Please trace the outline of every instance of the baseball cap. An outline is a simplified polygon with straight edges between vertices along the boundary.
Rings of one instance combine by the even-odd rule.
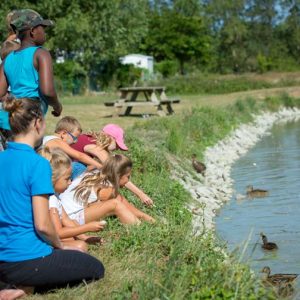
[[[48,26],[53,26],[54,22],[50,20],[46,19],[43,19],[41,15],[35,11],[30,9],[22,9],[20,10],[15,10],[12,15],[11,18],[10,24],[12,28],[16,31],[21,32],[37,26],[39,25]]]
[[[116,143],[121,150],[127,151],[128,149],[124,142],[124,132],[122,128],[115,124],[107,124],[107,125],[103,127],[102,131],[108,135],[109,135],[115,139]]]

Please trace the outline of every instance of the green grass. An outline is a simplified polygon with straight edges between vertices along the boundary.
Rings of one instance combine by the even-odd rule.
[[[195,153],[201,158],[206,147],[214,144],[239,125],[252,120],[252,114],[265,110],[277,111],[280,105],[300,106],[300,99],[293,99],[286,95],[279,97],[270,97],[263,101],[256,101],[252,98],[238,101],[234,104],[224,107],[195,107],[178,115],[165,118],[156,118],[137,123],[126,131],[128,144],[130,149],[129,155],[134,162],[133,181],[155,200],[155,207],[151,209],[143,207],[132,194],[122,191],[125,196],[139,207],[156,218],[157,224],[146,224],[136,227],[122,227],[115,218],[108,219],[108,227],[101,233],[108,243],[98,248],[92,245],[90,253],[103,261],[106,268],[106,275],[104,279],[90,285],[82,285],[76,288],[58,290],[51,294],[30,296],[34,299],[192,299],[276,299],[274,293],[263,288],[258,279],[251,272],[248,266],[238,262],[238,256],[226,254],[226,245],[215,237],[214,232],[206,232],[197,236],[193,235],[191,222],[192,214],[186,209],[186,205],[191,199],[190,195],[184,190],[182,186],[170,178],[171,165],[167,158],[170,154],[180,158],[190,159],[191,154]]]
[[[152,85],[161,85],[166,86],[167,90],[172,94],[223,94],[244,91],[281,87],[285,87],[298,86],[300,81],[299,72],[294,72],[295,76],[292,76],[293,73],[281,73],[281,77],[278,77],[276,73],[270,73],[259,75],[254,73],[239,75],[231,75],[205,74],[197,72],[186,75],[178,75],[168,78],[151,82]]]

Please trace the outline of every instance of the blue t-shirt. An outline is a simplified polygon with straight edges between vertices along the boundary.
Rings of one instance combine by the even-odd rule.
[[[14,142],[9,142],[6,150],[0,153],[0,170],[5,170],[0,177],[0,261],[11,262],[15,262],[38,258],[52,254],[52,247],[43,240],[35,230],[32,203],[32,196],[39,195],[52,195],[54,192],[51,179],[52,173],[50,164],[46,159],[35,153],[34,149],[28,145]]]
[[[0,128],[7,130],[10,130],[9,119],[9,113],[3,110],[1,101],[0,104]]]

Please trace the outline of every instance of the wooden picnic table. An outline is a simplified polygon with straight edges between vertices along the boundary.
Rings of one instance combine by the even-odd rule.
[[[157,107],[157,114],[161,116],[165,116],[166,114],[173,114],[174,112],[172,104],[181,102],[179,99],[169,99],[166,95],[165,91],[165,87],[157,86],[152,86],[148,87],[125,87],[119,89],[120,93],[120,98],[112,102],[105,102],[105,106],[111,106],[115,107],[115,111],[114,116],[120,116],[122,108],[126,108],[124,115],[127,116],[131,113],[133,107],[143,107],[148,106]],[[163,108],[165,104],[168,112],[166,113]]]

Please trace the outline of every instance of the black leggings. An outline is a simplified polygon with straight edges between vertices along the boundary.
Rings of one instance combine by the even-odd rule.
[[[0,278],[3,282],[17,286],[26,286],[35,287],[35,292],[44,292],[51,289],[69,286],[73,286],[80,283],[84,280],[87,282],[100,279],[104,277],[104,267],[101,262],[92,256],[78,251],[68,250],[58,250],[54,249],[51,255],[35,259],[18,262],[0,262]]]

